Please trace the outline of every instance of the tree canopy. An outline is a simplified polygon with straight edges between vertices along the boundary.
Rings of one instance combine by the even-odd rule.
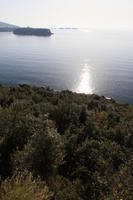
[[[47,87],[39,87],[24,85],[5,87],[1,85],[0,88],[0,175],[1,179],[0,186],[0,200],[29,200],[33,195],[35,200],[42,199],[50,200],[54,199],[61,200],[119,200],[121,199],[132,200],[133,194],[133,105],[121,104],[112,99],[107,99],[103,96],[93,95],[78,94],[68,91],[55,91]]]

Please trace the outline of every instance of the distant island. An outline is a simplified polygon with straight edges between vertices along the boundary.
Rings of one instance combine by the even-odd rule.
[[[9,24],[4,22],[0,22],[0,32],[12,32],[16,35],[27,35],[31,36],[29,35],[42,36],[49,36],[53,35],[53,34],[50,29],[44,28],[38,28],[24,27],[24,28],[11,24]]]
[[[70,27],[61,27],[58,29],[63,30],[78,30],[78,28]]]
[[[63,30],[78,30],[80,28],[72,27],[52,27],[52,29]]]
[[[28,27],[26,28],[18,28],[13,31],[14,34],[19,35],[28,35],[43,36],[49,36],[53,35],[53,34],[50,29],[40,28],[32,28]]]

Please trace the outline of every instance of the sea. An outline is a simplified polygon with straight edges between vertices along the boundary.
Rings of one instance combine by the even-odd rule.
[[[18,36],[11,33],[0,33],[0,83],[4,85],[10,85],[27,84],[41,86],[49,86],[55,90],[68,90],[79,93],[102,95],[109,98],[113,98],[122,103],[133,103],[133,31],[92,30],[84,29],[52,29],[53,35],[50,37],[24,36]]]

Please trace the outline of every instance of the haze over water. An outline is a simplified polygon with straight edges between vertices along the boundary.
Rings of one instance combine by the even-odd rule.
[[[0,33],[0,82],[3,84],[13,85],[20,84],[28,84],[45,86],[47,85],[57,90],[68,89],[80,93],[92,94],[93,93],[115,98],[117,100],[124,102],[129,102],[133,103],[133,31],[98,31],[76,30],[52,30],[55,34],[51,37],[17,36],[10,33]]]

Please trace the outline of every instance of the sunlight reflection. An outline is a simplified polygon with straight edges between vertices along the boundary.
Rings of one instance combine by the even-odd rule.
[[[91,77],[90,70],[90,66],[88,64],[84,64],[82,69],[80,77],[75,90],[74,91],[78,93],[92,94],[93,92]]]

